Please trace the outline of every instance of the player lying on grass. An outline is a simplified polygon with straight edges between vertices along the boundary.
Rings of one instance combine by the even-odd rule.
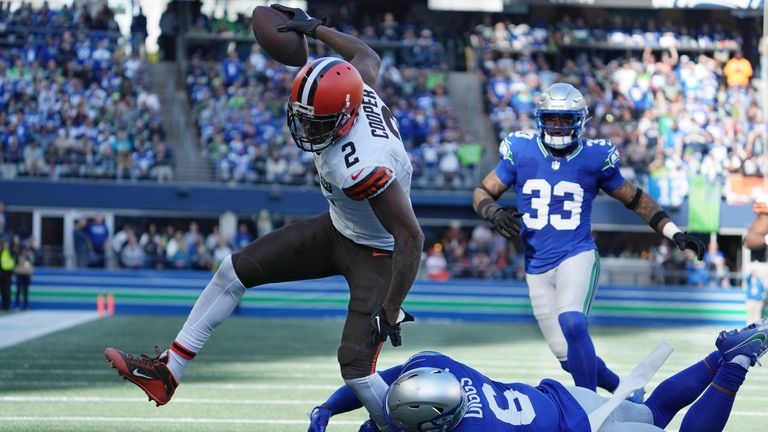
[[[580,387],[567,387],[556,381],[545,379],[535,387],[520,383],[503,383],[493,380],[468,366],[440,353],[426,351],[416,354],[404,364],[379,372],[389,385],[385,407],[388,421],[395,430],[412,431],[496,432],[507,431],[546,432],[587,432],[591,431],[588,415],[608,400],[594,392]],[[768,349],[768,320],[760,320],[742,329],[721,332],[714,343],[717,349],[698,362],[664,380],[643,404],[622,401],[600,428],[599,432],[662,432],[679,410],[693,403],[682,421],[680,432],[701,432],[722,431],[726,424],[737,393],[748,371]],[[309,432],[325,432],[331,416],[360,408],[361,404],[346,386],[339,389],[326,401],[311,411]],[[373,422],[366,421],[359,431],[378,431]]]

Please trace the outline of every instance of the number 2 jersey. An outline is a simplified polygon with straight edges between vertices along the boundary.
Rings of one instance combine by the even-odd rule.
[[[625,182],[620,172],[620,157],[617,149],[607,140],[581,140],[575,150],[565,157],[555,158],[545,147],[534,131],[510,133],[499,145],[500,160],[494,172],[505,185],[515,187],[517,211],[523,212],[521,236],[526,246],[526,273],[539,274],[548,271],[564,260],[579,253],[597,248],[590,233],[592,203],[601,188],[609,193]]]
[[[381,224],[367,201],[381,193],[394,181],[398,181],[406,194],[410,194],[412,168],[409,157],[401,140],[395,119],[390,110],[371,87],[364,85],[363,97],[358,118],[348,134],[323,151],[315,154],[314,159],[320,179],[322,192],[330,204],[330,214],[333,225],[341,234],[356,243],[383,250],[394,250],[394,238]]]
[[[448,370],[458,379],[468,399],[468,406],[462,421],[451,432],[590,432],[588,415],[563,385],[553,380],[545,379],[536,387],[520,383],[503,383],[492,380],[478,371],[445,355],[434,352],[422,352],[410,358],[402,368],[401,375],[410,370],[422,367],[433,367]]]

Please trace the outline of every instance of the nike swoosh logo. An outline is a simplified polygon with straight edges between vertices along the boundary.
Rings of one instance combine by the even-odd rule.
[[[379,252],[375,250],[372,251],[372,255],[373,257],[382,256],[390,256],[391,254],[392,253],[384,252]]]
[[[132,372],[133,375],[135,376],[144,378],[149,379],[154,379],[151,377],[146,375],[139,372],[137,367]]]
[[[361,169],[356,173],[352,174],[351,178],[353,181],[357,179],[363,171],[365,169]]]
[[[726,352],[730,352],[736,349],[740,348],[749,344],[757,341],[761,343],[761,344],[765,342],[767,336],[763,333],[756,333],[746,340],[734,347]]]

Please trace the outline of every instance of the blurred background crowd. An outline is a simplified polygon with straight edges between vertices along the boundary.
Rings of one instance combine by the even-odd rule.
[[[761,179],[767,164],[765,114],[760,98],[758,34],[720,21],[688,21],[627,14],[593,13],[573,8],[558,17],[473,13],[442,20],[438,27],[421,15],[394,10],[370,14],[351,3],[327,8],[331,24],[366,41],[380,53],[383,61],[378,90],[398,120],[400,132],[414,167],[413,188],[440,192],[470,190],[479,182],[479,175],[494,164],[497,143],[510,131],[536,128],[530,113],[541,90],[556,81],[572,83],[587,96],[591,116],[584,137],[610,140],[621,151],[624,177],[644,187],[665,206],[677,207],[687,198],[691,176],[700,175],[719,188],[724,199],[744,199],[730,186],[746,178]],[[159,19],[158,53],[147,51],[148,21],[141,8],[134,8],[128,33],[120,29],[113,10],[105,4],[95,8],[86,3],[52,9],[47,3],[0,2],[0,179],[38,178],[49,180],[73,179],[152,183],[176,180],[190,159],[205,168],[200,177],[233,186],[265,184],[304,187],[319,184],[311,155],[294,147],[285,124],[284,104],[295,70],[272,61],[253,41],[248,14],[203,13],[202,2],[170,2]],[[128,268],[211,269],[227,253],[292,219],[264,211],[241,223],[235,236],[220,234],[215,223],[181,225],[128,217],[115,222],[114,233],[97,217],[81,218],[74,233],[78,267],[113,265]],[[498,237],[487,225],[447,222],[429,228],[422,275],[434,279],[463,278],[520,279],[523,275],[521,245]],[[646,260],[663,271],[653,277],[658,283],[724,287],[739,284],[736,275],[738,242],[713,238],[709,258],[699,263],[657,238],[622,242],[596,234],[603,255]],[[163,78],[148,71],[158,61],[179,61],[183,93],[173,96],[185,101],[197,144],[192,152],[180,148],[168,127],[174,121],[163,101]],[[478,76],[483,100],[478,113],[457,112],[447,76],[458,69]],[[2,231],[42,256],[29,227],[6,225]],[[491,138],[477,136],[467,125],[487,123]],[[311,56],[327,55],[323,48],[310,43]],[[189,36],[183,45],[178,42],[182,32]]]

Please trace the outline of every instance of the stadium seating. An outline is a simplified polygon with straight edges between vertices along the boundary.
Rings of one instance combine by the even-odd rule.
[[[168,180],[171,175],[173,161],[172,150],[163,142],[164,130],[158,115],[160,108],[156,97],[148,89],[143,62],[136,53],[127,56],[110,10],[104,7],[93,17],[85,5],[79,9],[64,7],[56,12],[45,5],[39,10],[25,4],[12,12],[4,11],[0,23],[4,28],[4,45],[0,59],[0,73],[4,78],[0,94],[0,136],[3,146],[0,174],[5,180],[21,176],[47,177],[53,180],[66,177],[102,178],[122,180],[156,179]]]

